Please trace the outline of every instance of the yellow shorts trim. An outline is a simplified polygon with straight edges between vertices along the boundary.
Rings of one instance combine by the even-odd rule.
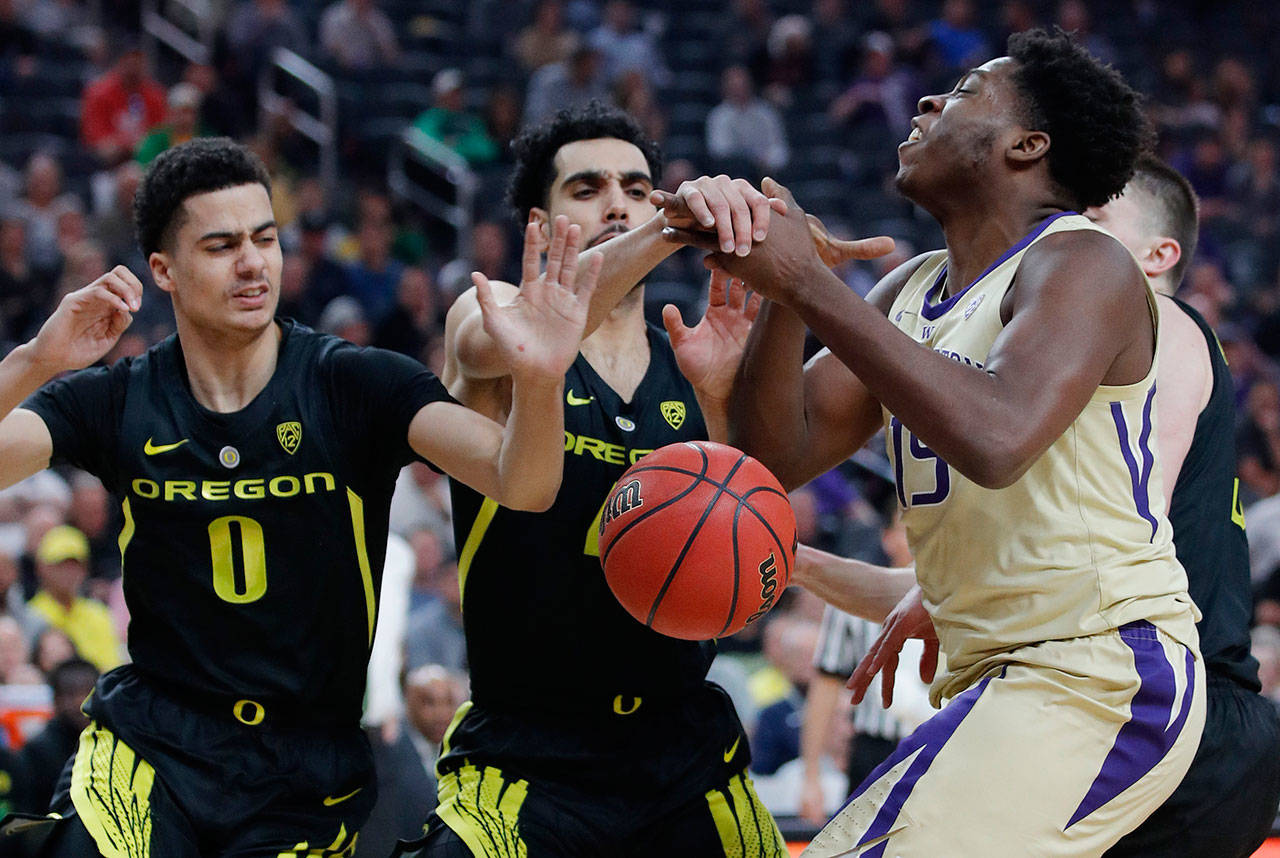
[[[71,798],[78,815],[105,858],[150,858],[151,825],[150,794],[156,777],[153,768],[110,731],[92,721],[82,733],[72,772]]]
[[[525,780],[508,781],[497,768],[468,765],[440,777],[438,789],[439,804],[436,813],[475,855],[491,858],[527,858],[528,848],[518,832],[520,809],[527,795],[528,784]]]
[[[706,793],[707,802],[722,843],[726,858],[782,858],[789,855],[785,842],[774,820],[755,792],[752,782],[743,772],[731,778],[725,790],[713,789]]]
[[[349,858],[354,855],[358,834],[354,832],[348,834],[344,824],[340,826],[338,834],[334,841],[327,847],[311,847],[308,841],[299,843],[292,849],[278,854],[277,858]]]

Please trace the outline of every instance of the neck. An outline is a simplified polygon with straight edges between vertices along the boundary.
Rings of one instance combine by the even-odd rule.
[[[243,409],[265,388],[276,368],[282,330],[274,322],[260,331],[230,334],[224,331],[212,331],[187,323],[180,317],[177,321],[178,335],[188,378],[193,395],[203,407],[218,413],[231,413]]]
[[[646,328],[643,310],[643,283],[630,291],[588,337],[583,340],[581,351],[590,358],[592,354],[606,355],[611,352],[618,352],[634,346],[647,344]]]
[[[957,211],[936,215],[944,233],[948,257],[946,294],[951,295],[961,291],[981,275],[1016,243],[1027,235],[1045,218],[1063,211],[1063,207],[1048,199],[1031,201],[1025,198],[1010,203],[970,204]]]

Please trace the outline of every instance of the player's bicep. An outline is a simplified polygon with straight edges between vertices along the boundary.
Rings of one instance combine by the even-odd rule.
[[[494,421],[464,406],[452,402],[436,401],[423,406],[409,424],[408,443],[415,453],[433,464],[452,478],[456,479],[488,497],[498,497],[501,491],[499,472],[499,458],[503,437],[503,427]]]
[[[6,488],[47,467],[53,454],[53,444],[51,435],[43,419],[33,411],[18,407],[0,422],[0,488]]]
[[[459,381],[498,378],[509,374],[509,370],[495,343],[484,329],[480,307],[473,287],[459,295],[447,314],[445,334],[445,365],[441,380],[451,391]],[[504,281],[490,281],[494,294],[500,304],[510,303],[518,293],[518,287]]]
[[[805,479],[812,479],[838,465],[866,444],[882,426],[883,419],[880,404],[850,370],[835,356],[824,348],[807,363],[804,374],[807,441],[804,463]]]
[[[1158,446],[1165,487],[1166,509],[1170,503],[1178,475],[1194,438],[1196,425],[1213,389],[1213,369],[1207,340],[1197,324],[1169,299],[1161,297],[1160,303],[1162,310],[1162,328],[1159,351],[1160,357],[1156,394]]]

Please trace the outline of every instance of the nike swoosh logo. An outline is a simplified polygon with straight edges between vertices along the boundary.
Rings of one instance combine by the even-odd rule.
[[[571,406],[578,406],[588,404],[594,400],[594,396],[583,398],[578,397],[574,395],[572,388],[567,391],[566,398],[566,402]]]
[[[736,751],[740,742],[741,737],[740,735],[724,754],[723,757],[725,763],[731,762],[736,753]]]
[[[179,447],[186,443],[190,439],[183,439],[174,443],[155,445],[150,437],[144,444],[144,454],[150,456],[170,451]]]
[[[364,788],[358,788],[353,791],[345,795],[336,798],[331,796],[323,798],[323,803],[325,807],[333,806],[343,802],[351,798],[360,792]]]

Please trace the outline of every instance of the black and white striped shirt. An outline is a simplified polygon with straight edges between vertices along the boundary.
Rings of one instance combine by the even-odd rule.
[[[819,641],[815,651],[814,666],[819,672],[846,679],[870,649],[881,629],[879,624],[848,614],[828,605],[825,609],[821,625]],[[872,681],[862,702],[854,708],[854,725],[856,733],[897,742],[904,733],[903,726],[896,717],[881,705],[880,678],[878,674]]]

